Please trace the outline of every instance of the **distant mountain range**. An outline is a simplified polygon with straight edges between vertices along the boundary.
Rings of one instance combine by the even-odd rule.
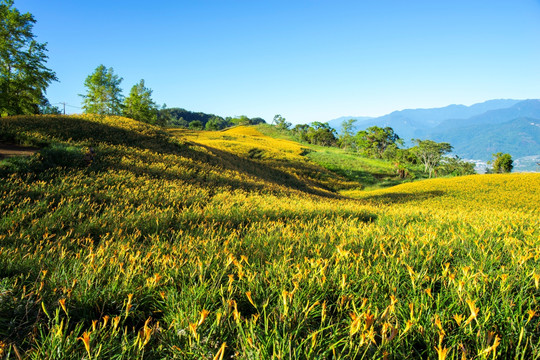
[[[488,101],[470,106],[458,105],[451,105],[443,108],[423,109],[410,109],[398,111],[376,118],[360,117],[343,117],[329,121],[328,124],[340,132],[342,121],[353,118],[357,119],[355,130],[361,130],[371,126],[392,127],[396,133],[410,145],[413,138],[428,139],[440,142],[448,142],[454,146],[454,154],[466,159],[486,161],[491,159],[493,153],[502,152],[511,154],[513,158],[517,160],[517,170],[526,171],[534,171],[539,169],[535,162],[540,161],[540,100],[536,99],[528,100],[521,100],[502,99]]]

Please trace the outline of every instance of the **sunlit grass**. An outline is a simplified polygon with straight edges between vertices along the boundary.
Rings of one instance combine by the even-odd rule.
[[[321,146],[305,143],[301,143],[304,148],[303,153],[310,161],[332,172],[335,176],[344,177],[350,181],[360,183],[363,190],[369,190],[387,187],[399,184],[403,182],[417,180],[425,177],[421,169],[414,166],[409,166],[407,179],[400,179],[396,169],[396,165],[390,161],[365,157],[356,152],[336,147],[331,147]],[[290,141],[295,140],[293,133],[278,130],[273,126],[263,124],[255,127],[260,132],[270,137],[277,139]]]
[[[0,354],[6,358],[55,359],[107,358],[184,359],[359,359],[363,358],[474,359],[534,359],[540,357],[540,215],[540,174],[485,175],[415,182],[370,192],[351,190],[343,193],[356,199],[342,199],[329,189],[330,185],[348,183],[342,180],[318,178],[306,172],[315,169],[298,151],[303,146],[262,139],[257,148],[264,150],[261,158],[248,153],[257,135],[249,127],[222,132],[179,132],[172,134],[122,118],[49,117],[0,119],[1,128],[15,140],[48,149],[54,143],[58,152],[50,156],[45,152],[14,172],[4,169],[0,182]],[[73,148],[80,149],[80,162],[58,161],[58,154],[79,158],[68,151]],[[90,145],[97,154],[91,162],[84,157]]]

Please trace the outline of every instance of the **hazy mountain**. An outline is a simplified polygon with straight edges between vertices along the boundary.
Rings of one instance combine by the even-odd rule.
[[[508,108],[520,102],[520,100],[502,99],[491,100],[469,106],[461,105],[450,105],[442,108],[422,109],[409,109],[393,112],[387,115],[377,118],[377,120],[395,122],[396,119],[407,120],[429,127],[435,126],[448,119],[464,119],[479,115],[487,111]]]
[[[441,132],[431,134],[429,138],[439,142],[443,141],[448,142],[454,146],[454,153],[463,158],[485,160],[490,160],[493,153],[502,152],[511,154],[513,158],[517,158],[535,155],[540,155],[540,115],[538,119],[522,117],[501,123],[486,124],[486,123],[454,128]]]
[[[540,119],[540,99],[534,99],[530,100],[521,101],[508,108],[488,111],[481,114],[466,119],[450,118],[442,122],[432,130],[439,132],[445,131],[450,129],[463,127],[472,125],[497,124],[508,122],[510,120],[522,117],[530,117]]]
[[[486,161],[491,159],[493,153],[502,152],[511,154],[514,159],[537,159],[540,155],[540,99],[530,100],[492,100],[470,106],[452,105],[443,108],[425,109],[410,109],[398,111],[376,118],[359,120],[356,124],[356,130],[361,130],[374,125],[382,127],[389,126],[410,146],[410,138],[430,139],[440,142],[449,142],[454,148],[454,153],[463,158]],[[332,125],[337,123],[336,129],[340,129],[342,121],[351,117],[345,117],[328,122]],[[536,170],[536,164],[531,160],[529,165],[524,166],[520,170]]]
[[[522,100],[502,99],[491,100],[469,106],[461,105],[450,105],[442,108],[422,109],[407,109],[393,112],[384,116],[359,120],[355,125],[356,130],[362,130],[371,126],[392,127],[397,134],[402,138],[408,141],[412,138],[420,137],[429,129],[437,126],[446,120],[451,119],[467,119],[474,116],[480,115],[488,111],[508,108],[514,106]],[[341,127],[341,122],[351,117],[343,117],[327,122],[333,127],[339,131]]]

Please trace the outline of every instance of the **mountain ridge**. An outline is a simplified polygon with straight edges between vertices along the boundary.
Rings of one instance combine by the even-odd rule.
[[[518,103],[527,100],[505,99],[495,99],[477,103],[469,106],[458,104],[452,104],[444,107],[432,108],[421,108],[397,110],[387,114],[377,117],[356,116],[348,117],[340,117],[327,122],[338,131],[341,124],[340,121],[352,118],[360,120],[356,125],[362,125],[366,122],[389,122],[390,119],[401,118],[405,118],[422,122],[435,123],[440,123],[445,120],[454,118],[459,119],[464,119],[484,113],[488,111],[512,107]]]
[[[494,99],[468,106],[462,105],[450,105],[442,108],[424,109],[407,109],[393,112],[383,116],[355,123],[355,131],[361,130],[371,126],[390,127],[404,140],[407,147],[413,144],[409,141],[413,138],[428,139],[441,142],[448,142],[454,147],[453,154],[466,158],[485,162],[491,159],[493,153],[500,152],[509,153],[515,159],[529,157],[540,157],[540,127],[531,126],[526,124],[540,124],[540,99],[517,100],[511,99]],[[532,171],[536,170],[535,164],[531,161],[531,165],[522,169]],[[329,121],[329,125],[335,124],[337,119]]]

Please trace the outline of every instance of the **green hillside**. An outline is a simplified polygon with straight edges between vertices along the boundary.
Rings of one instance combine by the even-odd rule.
[[[352,152],[336,147],[317,146],[312,144],[302,143],[306,158],[326,169],[331,171],[334,175],[343,177],[353,182],[360,184],[363,189],[367,190],[390,186],[416,179],[421,179],[426,177],[421,167],[410,166],[411,170],[409,176],[405,179],[400,179],[396,171],[395,164],[389,161],[364,157]],[[269,125],[260,125],[255,128],[262,133],[273,138],[296,141],[295,137],[289,133],[280,131]]]
[[[271,138],[248,126],[218,132],[162,129],[121,117],[71,116],[0,117],[0,142],[30,145],[40,149],[31,157],[11,157],[0,162],[0,357],[9,359],[228,359],[515,358],[532,359],[540,357],[540,256],[539,231],[540,174],[483,175],[419,181],[373,191],[361,191],[363,174],[340,174],[347,166],[330,164],[340,159],[352,165],[356,160],[343,153],[335,155],[288,140]],[[375,162],[373,177],[391,175],[387,166]]]

